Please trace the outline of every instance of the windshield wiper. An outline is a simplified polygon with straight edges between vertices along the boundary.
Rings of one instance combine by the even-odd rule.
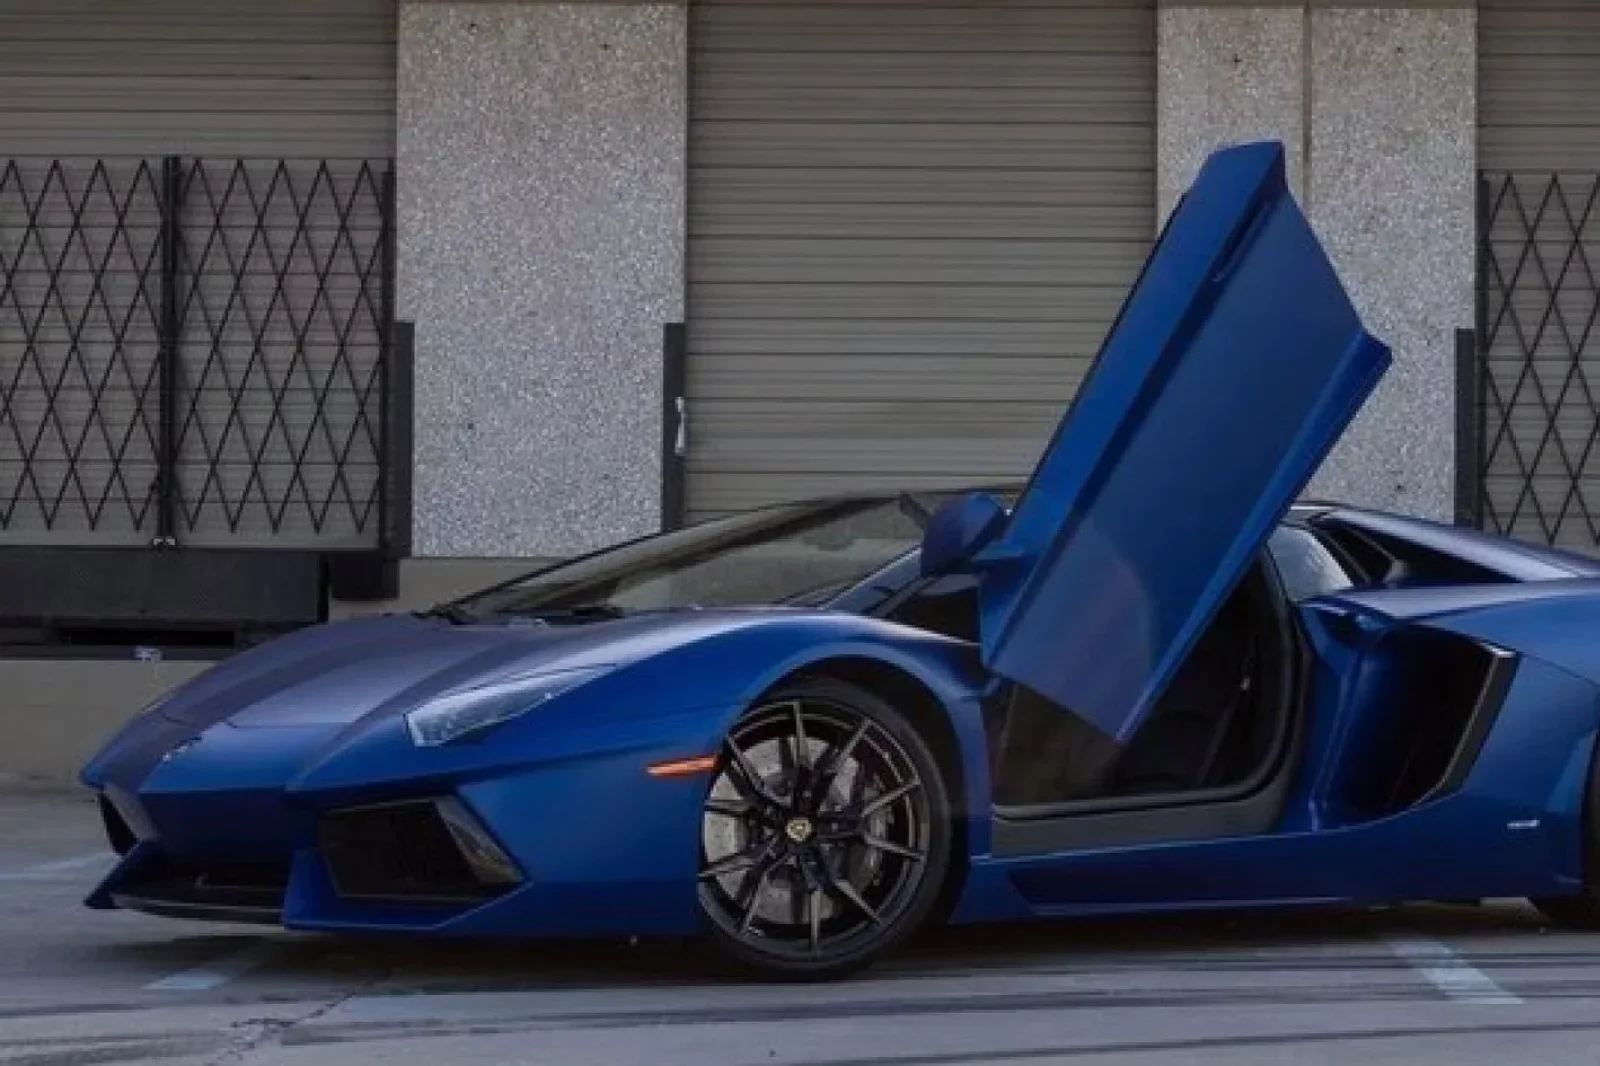
[[[436,604],[425,610],[414,612],[416,617],[424,619],[440,619],[448,622],[453,625],[467,625],[478,621],[477,616],[461,604],[447,602]]]
[[[897,504],[900,511],[915,522],[919,529],[925,531],[932,514],[931,510],[911,493],[902,491],[897,498]]]
[[[508,609],[497,612],[503,616],[536,620],[554,621],[567,620],[607,620],[623,618],[627,613],[624,609],[609,603],[590,603],[560,608],[542,608]]]

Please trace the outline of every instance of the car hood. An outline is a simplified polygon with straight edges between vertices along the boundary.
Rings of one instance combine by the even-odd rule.
[[[300,631],[228,659],[168,697],[159,714],[200,730],[224,721],[241,728],[343,726],[383,711],[398,714],[447,691],[513,676],[600,665],[623,665],[749,621],[751,614],[775,609],[657,613],[576,624],[512,621],[462,625],[410,615],[393,615],[335,623]]]

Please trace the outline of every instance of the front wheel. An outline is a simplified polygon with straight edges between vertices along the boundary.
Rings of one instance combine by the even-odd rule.
[[[952,858],[948,790],[933,754],[914,726],[890,705],[862,689],[838,681],[817,680],[779,690],[743,715],[726,737],[704,805],[699,896],[713,942],[734,961],[773,977],[819,979],[842,976],[866,965],[920,925],[936,903]]]

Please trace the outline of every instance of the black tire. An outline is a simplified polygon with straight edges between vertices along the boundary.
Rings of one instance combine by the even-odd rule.
[[[773,979],[814,981],[841,978],[870,964],[922,925],[938,902],[952,861],[949,787],[926,741],[904,715],[872,693],[838,680],[816,678],[776,690],[744,713],[725,739],[708,789],[702,827],[699,897],[710,943],[743,973]]]
[[[1529,900],[1550,922],[1559,927],[1578,930],[1600,930],[1600,756],[1592,764],[1586,794],[1582,819],[1581,859],[1583,874],[1583,887],[1579,893],[1571,896],[1536,898]]]

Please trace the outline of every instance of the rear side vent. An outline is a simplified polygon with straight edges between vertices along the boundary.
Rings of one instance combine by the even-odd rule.
[[[1456,635],[1423,629],[1397,632],[1375,652],[1381,686],[1366,695],[1344,754],[1341,792],[1347,808],[1360,817],[1380,818],[1456,792],[1472,769],[1508,691],[1518,659],[1513,654]]]

